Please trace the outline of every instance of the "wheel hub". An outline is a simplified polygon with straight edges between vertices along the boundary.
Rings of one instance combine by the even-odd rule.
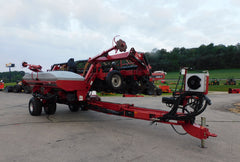
[[[121,80],[120,76],[116,75],[115,74],[112,78],[112,85],[115,87],[119,87],[121,84]]]

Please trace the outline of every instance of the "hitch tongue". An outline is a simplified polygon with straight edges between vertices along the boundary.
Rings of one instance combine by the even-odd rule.
[[[207,134],[209,136],[213,137],[217,137],[217,134],[212,133],[208,131]]]
[[[208,128],[195,124],[185,123],[186,124],[182,124],[183,129],[189,134],[199,139],[206,139],[210,136],[213,137],[217,137],[217,135],[213,133],[210,133]]]

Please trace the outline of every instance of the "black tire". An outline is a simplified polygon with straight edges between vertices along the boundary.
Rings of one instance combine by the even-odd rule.
[[[44,111],[47,115],[51,115],[55,114],[56,110],[56,103],[54,102],[50,102],[52,103],[46,103],[44,106]]]
[[[42,111],[42,103],[39,99],[32,97],[29,102],[29,106],[28,104],[29,109],[29,113],[33,116],[40,116]]]
[[[27,85],[25,87],[24,85],[24,89],[23,87],[25,93],[31,93],[31,87]]]
[[[7,92],[13,92],[13,86],[7,86],[5,90]]]
[[[81,107],[77,104],[69,104],[69,110],[72,112],[78,112],[80,108]]]
[[[144,94],[147,95],[154,95],[155,91],[155,86],[152,84],[154,83],[152,83],[148,81],[148,82],[145,83],[145,87]]]
[[[80,104],[81,111],[88,111],[88,109],[86,103],[81,103],[83,104]]]
[[[19,85],[15,85],[13,88],[13,92],[17,93],[21,92],[21,86]]]
[[[156,95],[161,95],[162,94],[162,90],[159,88],[157,88],[156,91]]]
[[[114,90],[121,90],[123,86],[123,80],[122,76],[120,72],[116,70],[113,70],[109,72],[106,78],[106,81],[109,87]]]

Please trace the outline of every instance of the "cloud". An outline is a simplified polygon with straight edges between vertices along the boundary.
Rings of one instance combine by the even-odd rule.
[[[197,47],[203,44],[213,43],[218,44],[237,44],[239,41],[238,37],[240,24],[238,20],[240,13],[239,9],[240,3],[236,0],[216,1],[218,0],[203,1],[197,0],[193,1],[189,0],[184,0],[180,1],[174,0],[165,1],[147,0],[130,1],[124,0],[111,0],[107,1],[97,0],[91,0],[87,1],[79,0],[10,0],[8,1],[0,0],[0,53],[1,57],[0,64],[0,71],[6,71],[5,64],[9,62],[13,62],[17,65],[16,70],[21,70],[20,65],[22,61],[27,61],[34,64],[41,64],[45,69],[50,68],[50,64],[67,61],[71,56],[77,59],[85,59],[92,57],[106,49],[110,48],[112,44],[112,40],[115,35],[120,35],[127,43],[129,48],[132,47],[139,51],[150,51],[154,48],[163,48],[170,50],[175,47]]]

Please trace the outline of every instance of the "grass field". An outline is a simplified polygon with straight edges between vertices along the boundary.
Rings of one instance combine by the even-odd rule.
[[[222,79],[226,79],[231,78],[240,79],[240,69],[220,69],[218,70],[209,70],[210,79],[213,78]],[[180,72],[168,72],[166,76],[166,79],[178,79],[179,73]],[[196,72],[203,72],[201,71],[193,71]]]
[[[4,83],[4,87],[11,86],[17,85],[16,84],[16,82],[11,82],[13,83]]]
[[[223,91],[227,92],[229,88],[233,88],[232,89],[236,88],[240,88],[240,80],[239,82],[238,80],[237,85],[225,85],[222,83],[219,84],[221,85],[209,85],[209,91]],[[174,90],[176,87],[176,82],[178,81],[167,81],[167,85],[169,85],[170,89]],[[155,84],[158,85],[160,85],[158,84],[164,85],[160,83]],[[176,88],[178,89],[181,87]]]
[[[210,80],[214,78],[219,79],[220,83],[220,85],[209,85],[209,91],[228,91],[229,88],[240,88],[240,69],[221,69],[217,70],[209,70],[209,74]],[[175,84],[176,83],[179,76],[179,72],[169,72],[168,74],[167,72],[166,78],[167,82],[170,87],[170,88],[174,89],[175,87],[174,83]],[[224,84],[228,78],[232,78],[236,79],[236,85],[224,85]],[[196,72],[202,72],[200,71],[193,71]],[[159,84],[161,83],[156,83]]]

